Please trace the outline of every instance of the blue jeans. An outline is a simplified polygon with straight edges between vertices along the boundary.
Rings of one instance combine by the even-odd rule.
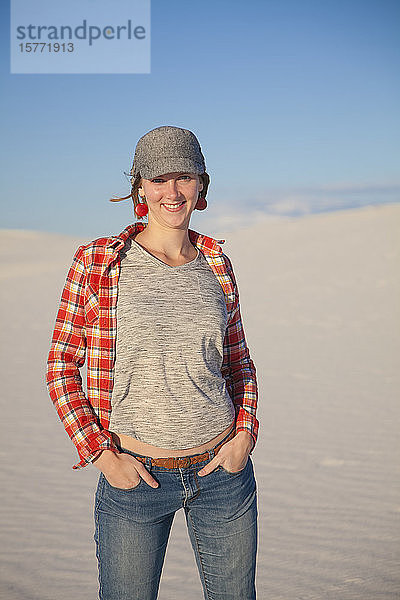
[[[159,488],[151,488],[142,478],[136,487],[126,490],[112,487],[101,472],[99,477],[95,501],[95,529],[96,553],[98,561],[100,590],[99,595],[100,600],[156,600],[169,536],[175,513],[183,506],[187,526],[206,600],[252,600],[256,599],[255,582],[257,544],[257,492],[252,460],[250,455],[245,467],[237,473],[230,473],[220,466],[206,476],[197,476],[197,472],[214,457],[213,448],[208,459],[188,467],[174,468],[151,466],[150,459],[146,456],[146,467],[159,484]],[[134,456],[140,456],[127,450],[122,450]]]

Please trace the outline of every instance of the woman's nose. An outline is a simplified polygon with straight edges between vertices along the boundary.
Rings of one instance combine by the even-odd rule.
[[[174,179],[170,179],[167,183],[167,186],[166,195],[169,199],[173,199],[177,198],[179,194],[178,189],[177,183]]]

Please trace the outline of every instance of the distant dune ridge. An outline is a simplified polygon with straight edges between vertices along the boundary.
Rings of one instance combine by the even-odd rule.
[[[400,598],[399,358],[400,354],[400,204],[391,204],[308,216],[298,219],[260,220],[239,231],[220,232],[215,237],[227,240],[223,247],[232,260],[237,275],[246,336],[258,373],[260,434],[253,456],[257,481],[260,522],[257,584],[259,600],[392,600]],[[0,234],[1,253],[2,409],[2,452],[0,597],[9,600],[64,600],[97,597],[97,571],[93,538],[93,496],[98,474],[92,466],[78,472],[71,470],[77,455],[61,425],[45,389],[44,374],[51,333],[65,276],[77,245],[86,241],[60,235],[4,229]],[[201,600],[203,596],[181,510],[176,514],[159,595],[160,600]]]

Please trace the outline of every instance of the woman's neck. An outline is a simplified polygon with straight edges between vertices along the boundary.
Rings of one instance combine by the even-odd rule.
[[[151,224],[147,224],[144,230],[135,235],[135,240],[149,251],[154,254],[162,256],[168,261],[178,262],[183,259],[190,260],[196,255],[195,249],[189,238],[188,229],[168,229],[160,227],[151,226]]]

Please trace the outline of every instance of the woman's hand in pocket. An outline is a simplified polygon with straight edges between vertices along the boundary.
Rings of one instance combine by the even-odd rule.
[[[150,487],[156,488],[160,485],[150,474],[143,463],[139,461],[129,454],[121,453],[118,454],[109,450],[103,450],[100,455],[93,460],[93,465],[101,471],[111,486],[122,489],[131,489],[137,486],[142,478]]]
[[[233,439],[223,444],[215,457],[200,470],[196,473],[201,476],[207,475],[213,471],[219,466],[223,467],[227,471],[233,474],[240,471],[245,468],[250,453],[254,445],[254,442],[251,436],[247,432],[239,431]]]

